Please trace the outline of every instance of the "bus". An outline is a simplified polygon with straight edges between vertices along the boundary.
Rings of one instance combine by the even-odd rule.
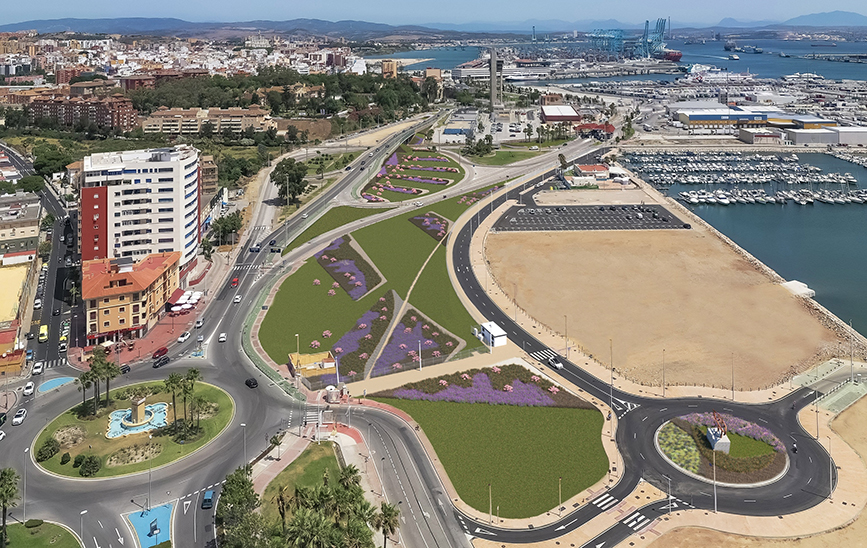
[[[47,342],[48,338],[48,326],[46,325],[42,325],[41,324],[39,333],[38,342],[42,343]]]

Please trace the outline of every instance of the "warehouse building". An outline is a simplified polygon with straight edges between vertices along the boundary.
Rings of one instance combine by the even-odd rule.
[[[867,146],[867,127],[833,127],[828,129],[837,135],[837,142],[842,145],[853,146]]]
[[[838,134],[830,129],[820,128],[815,129],[785,129],[788,140],[795,145],[832,145],[837,143]]]

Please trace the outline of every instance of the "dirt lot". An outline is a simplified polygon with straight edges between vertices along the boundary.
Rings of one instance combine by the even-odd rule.
[[[847,527],[829,533],[801,539],[762,539],[729,534],[698,528],[684,528],[667,533],[651,544],[651,548],[691,548],[697,546],[704,546],[718,548],[837,548],[863,546],[867,543],[867,517],[862,513],[858,519]],[[863,458],[867,455],[867,433],[863,426],[867,420],[867,399],[863,399],[834,419],[833,429]]]
[[[488,234],[487,252],[493,274],[507,292],[517,286],[517,303],[539,321],[561,331],[567,314],[570,339],[607,364],[609,359],[609,339],[613,339],[614,367],[628,378],[644,384],[660,385],[664,349],[667,383],[730,387],[733,362],[737,390],[766,387],[781,381],[791,369],[804,370],[815,364],[818,351],[838,343],[835,337],[782,287],[775,285],[703,228],[665,231],[594,231],[551,233],[512,233]]]

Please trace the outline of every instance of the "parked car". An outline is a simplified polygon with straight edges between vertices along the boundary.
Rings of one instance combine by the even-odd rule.
[[[33,340],[35,336],[33,332],[27,332],[26,335],[26,339],[29,340]]]
[[[38,298],[34,300],[34,309],[38,310],[42,308],[42,300]]]
[[[27,409],[19,409],[14,416],[12,420],[12,425],[17,426],[22,424],[26,418],[27,414]]]
[[[43,373],[44,369],[44,362],[40,361],[38,361],[33,366],[31,374],[34,375],[40,375]]]
[[[220,333],[217,341],[221,343],[226,342],[227,338],[227,334],[225,333]]]
[[[169,363],[170,361],[170,357],[166,355],[164,355],[156,360],[153,364],[153,368],[159,368]]]
[[[187,341],[190,337],[192,335],[188,332],[184,332],[178,337],[177,342],[179,343],[183,343]]]
[[[246,386],[247,386],[252,389],[257,387],[258,385],[258,381],[254,378],[248,378],[245,382]]]
[[[161,347],[154,352],[151,358],[155,360],[167,354],[169,350],[165,347]]]
[[[33,382],[29,381],[25,386],[23,390],[23,395],[25,396],[29,396],[33,394],[35,386]]]

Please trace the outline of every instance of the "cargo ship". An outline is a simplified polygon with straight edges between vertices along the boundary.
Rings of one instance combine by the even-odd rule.
[[[677,50],[670,49],[664,48],[658,53],[653,57],[663,60],[673,62],[679,62],[683,55],[681,51]]]

